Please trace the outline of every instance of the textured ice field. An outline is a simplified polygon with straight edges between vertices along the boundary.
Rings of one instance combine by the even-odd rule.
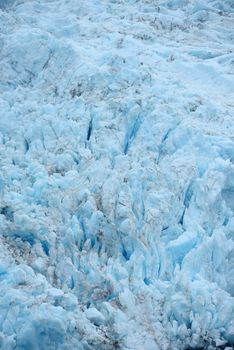
[[[234,0],[0,0],[0,350],[143,350],[234,349],[234,86]]]

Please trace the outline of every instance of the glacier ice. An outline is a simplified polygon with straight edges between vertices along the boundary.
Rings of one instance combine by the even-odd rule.
[[[234,9],[232,0],[79,0],[0,0],[0,295],[0,348],[4,350],[50,350],[54,349],[99,350],[118,349],[143,350],[234,349],[234,178],[233,65]]]

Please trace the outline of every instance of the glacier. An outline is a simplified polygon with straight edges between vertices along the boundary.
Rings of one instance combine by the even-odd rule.
[[[0,349],[7,350],[145,350],[234,349],[234,77],[234,4],[232,0],[0,0]]]

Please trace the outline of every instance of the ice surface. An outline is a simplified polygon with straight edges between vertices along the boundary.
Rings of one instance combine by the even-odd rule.
[[[72,350],[105,350],[120,349],[137,350],[232,349],[234,345],[234,133],[233,110],[234,92],[233,67],[234,9],[232,0],[139,0],[66,0],[0,0],[0,283],[0,348],[4,350]]]

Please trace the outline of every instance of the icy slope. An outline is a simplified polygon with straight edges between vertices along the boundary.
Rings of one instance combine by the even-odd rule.
[[[161,0],[157,1],[113,0],[24,0],[0,0],[0,284],[0,348],[6,350],[72,350],[104,350],[113,349],[134,350],[231,349],[234,343],[234,245],[233,241],[234,219],[234,176],[233,69],[234,9],[232,0]]]

